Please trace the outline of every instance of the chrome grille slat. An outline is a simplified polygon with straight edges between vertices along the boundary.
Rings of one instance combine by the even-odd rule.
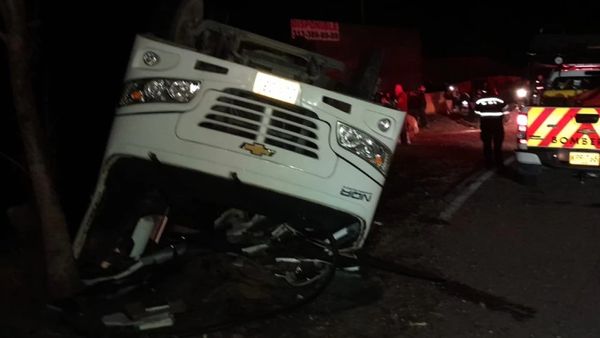
[[[207,114],[206,119],[212,120],[242,128],[257,131],[260,129],[260,126],[255,124],[224,115],[216,114]]]
[[[251,133],[251,132],[232,127],[228,125],[219,123],[211,122],[200,122],[199,126],[209,129],[226,133],[242,137],[253,140],[256,140],[256,134]]]
[[[273,129],[269,129],[268,131],[267,129],[267,135],[281,139],[286,141],[292,143],[306,147],[316,149],[318,150],[318,145],[313,142],[299,137],[294,135],[279,131]]]
[[[273,110],[273,111],[272,115],[281,119],[297,123],[298,124],[314,129],[318,129],[317,125],[313,122],[309,120],[308,120],[300,115],[296,115],[290,112],[286,112],[279,110]]]
[[[241,109],[234,107],[223,105],[215,105],[211,107],[211,111],[215,112],[222,113],[242,118],[256,122],[261,122],[263,116]]]
[[[229,134],[276,147],[315,159],[319,159],[319,133],[318,116],[313,112],[305,108],[274,100],[248,91],[229,88],[222,92],[214,92],[207,106],[203,120],[197,125],[201,127]]]
[[[316,139],[318,138],[316,134],[309,130],[304,127],[294,123],[290,123],[289,121],[280,120],[272,117],[269,123],[270,128],[280,129],[286,131],[295,133],[299,135]]]
[[[264,113],[264,106],[259,105],[248,101],[246,100],[241,100],[225,96],[222,96],[217,99],[217,101],[229,104],[233,106],[241,107],[253,110],[262,113]]]
[[[266,144],[272,145],[285,149],[313,158],[318,159],[318,155],[314,152],[298,146],[287,143],[271,138],[266,138],[265,141]]]

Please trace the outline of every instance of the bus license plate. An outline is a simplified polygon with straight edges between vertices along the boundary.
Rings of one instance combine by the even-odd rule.
[[[577,152],[569,152],[569,163],[575,165],[598,166],[600,165],[600,153]]]
[[[253,91],[256,93],[289,103],[295,103],[300,93],[300,84],[296,82],[274,76],[269,74],[258,72],[253,86]]]

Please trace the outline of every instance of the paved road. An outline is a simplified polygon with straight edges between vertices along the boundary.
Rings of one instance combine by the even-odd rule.
[[[453,186],[483,168],[483,157],[478,127],[440,116],[433,116],[429,128],[421,131],[409,146],[399,145],[388,178],[377,215],[378,224],[371,235],[366,251],[373,256],[407,265],[416,265],[426,269],[438,269],[460,281],[470,271],[461,271],[460,265],[440,259],[456,254],[470,255],[471,244],[464,249],[449,247],[453,240],[442,241],[448,237],[445,233],[459,230],[451,224],[440,228],[437,224],[436,215],[447,205],[446,196]],[[503,313],[494,313],[441,292],[435,285],[426,281],[371,269],[367,274],[368,283],[346,279],[336,280],[321,297],[298,313],[259,326],[257,335],[246,329],[233,329],[245,337],[446,337],[466,337],[479,332],[473,322],[490,320],[498,317],[512,324],[512,317]],[[514,146],[514,123],[509,122],[506,126],[505,150],[508,158]],[[482,329],[482,334],[489,335],[488,329]],[[454,233],[453,237],[461,237],[461,233]],[[465,278],[464,282],[470,283],[473,279]],[[481,287],[482,283],[475,283],[474,287]],[[462,209],[454,215],[463,213]]]
[[[354,277],[336,280],[319,299],[297,312],[272,318],[266,321],[207,335],[211,337],[403,337],[600,337],[600,252],[597,248],[600,241],[600,179],[586,181],[583,185],[568,174],[550,171],[541,176],[538,187],[529,187],[518,184],[509,175],[501,176],[494,174],[475,191],[444,225],[437,224],[433,211],[439,212],[437,205],[447,204],[443,197],[450,185],[481,167],[481,145],[476,130],[444,119],[438,119],[418,136],[413,144],[399,149],[394,170],[388,178],[387,193],[382,199],[378,217],[381,222],[372,235],[367,252],[383,259],[437,269],[453,279],[475,288],[535,309],[537,313],[530,319],[520,322],[508,313],[493,311],[482,306],[445,293],[430,282],[379,271],[370,270],[365,281]],[[513,135],[509,133],[505,143],[507,150],[513,147]]]
[[[407,336],[427,337],[600,337],[600,249],[600,179],[588,180],[583,184],[566,172],[549,171],[543,174],[537,187],[528,187],[520,185],[510,178],[495,175],[481,186],[455,215],[449,224],[435,234],[434,242],[439,252],[438,265],[448,275],[474,287],[534,308],[538,311],[533,319],[520,322],[505,313],[489,311],[479,306],[449,297],[439,303],[427,327],[411,330]]]
[[[451,217],[448,224],[436,225],[426,207],[408,214],[402,211],[415,199],[414,206],[428,199],[435,200],[445,184],[481,167],[481,145],[477,133],[468,127],[448,124],[445,120],[439,120],[417,137],[413,145],[400,148],[396,172],[389,176],[388,194],[383,198],[379,216],[384,223],[373,235],[369,252],[388,261],[413,262],[427,269],[436,268],[449,277],[475,288],[537,310],[534,317],[526,320],[516,320],[510,313],[490,310],[484,306],[445,293],[430,282],[382,272],[376,272],[382,279],[382,296],[363,305],[355,304],[342,311],[316,311],[325,307],[320,300],[301,314],[269,331],[279,336],[298,337],[461,337],[600,337],[600,249],[600,179],[591,179],[582,184],[567,172],[547,171],[541,176],[537,187],[522,186],[515,181],[510,172],[504,175],[492,174]],[[514,126],[509,123],[505,146],[507,153],[514,147]],[[406,189],[415,181],[425,189],[422,194],[416,188],[407,195]],[[354,296],[334,296],[331,303],[336,304],[342,299],[356,298],[357,291]]]

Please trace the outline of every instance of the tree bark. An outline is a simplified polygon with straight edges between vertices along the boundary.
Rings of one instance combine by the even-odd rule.
[[[50,297],[54,299],[64,298],[72,294],[78,288],[78,277],[65,218],[48,166],[45,137],[40,122],[33,90],[32,80],[33,74],[31,65],[32,57],[31,49],[29,45],[30,38],[27,23],[27,15],[24,0],[0,0],[0,9],[6,30],[3,36],[7,48],[10,71],[10,77],[13,94],[13,101],[24,147],[32,191],[41,223],[46,265],[47,288]]]

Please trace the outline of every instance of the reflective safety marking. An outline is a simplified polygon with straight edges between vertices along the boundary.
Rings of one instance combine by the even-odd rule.
[[[504,101],[498,98],[492,97],[488,97],[490,98],[482,98],[476,101],[476,104],[486,105],[488,104],[492,105],[493,104],[503,104],[504,102]]]
[[[546,147],[551,143],[553,138],[557,136],[567,124],[569,122],[573,119],[579,110],[580,109],[572,108],[567,111],[567,112],[546,136],[542,142],[540,142],[539,146]]]
[[[528,146],[539,146],[542,141],[544,140],[545,136],[549,134],[560,121],[563,116],[568,112],[569,108],[549,108],[549,115],[546,115],[543,111],[538,118],[539,120],[539,125],[535,133],[531,133],[531,135],[528,139]],[[542,116],[543,113],[546,116]],[[533,121],[537,122],[538,120]]]
[[[600,149],[600,136],[594,124],[590,123],[578,123],[575,117],[579,114],[584,114],[595,115],[599,114],[597,109],[593,108],[563,108],[533,107],[528,112],[527,145],[533,147],[567,148],[588,149]]]
[[[533,122],[528,126],[527,131],[527,136],[528,138],[535,134],[537,130],[541,125],[548,117],[552,113],[553,109],[551,108],[534,107],[529,110],[527,114],[529,120]]]
[[[568,143],[563,147],[568,148],[574,148],[575,144],[579,146],[576,148],[600,149],[600,138],[596,130],[593,125],[588,123],[584,123],[575,131],[569,139]]]
[[[474,112],[479,115],[483,117],[497,117],[509,114],[509,112],[482,112],[475,110]]]

